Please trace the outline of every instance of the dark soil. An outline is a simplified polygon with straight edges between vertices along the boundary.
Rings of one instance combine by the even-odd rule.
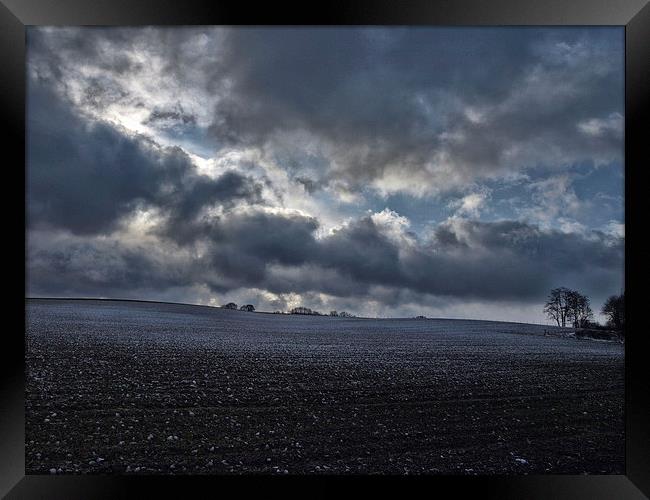
[[[330,473],[447,474],[624,473],[623,348],[621,344],[545,336],[538,328],[515,324],[440,320],[369,320],[268,315],[190,306],[121,302],[28,300],[27,307],[26,471],[31,474],[68,473],[271,473],[275,474]]]

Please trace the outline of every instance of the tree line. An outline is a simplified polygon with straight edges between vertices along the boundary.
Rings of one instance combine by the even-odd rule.
[[[557,326],[562,327],[571,326],[575,328],[586,328],[599,326],[594,320],[589,298],[578,291],[563,287],[552,289],[544,306],[544,311],[548,318],[556,322]],[[601,312],[607,319],[607,326],[622,332],[624,328],[625,318],[625,305],[624,294],[610,296],[602,307]]]
[[[238,309],[242,311],[249,312],[253,312],[255,311],[255,307],[253,305],[249,304],[243,305],[240,307],[235,303],[231,302],[222,306],[222,308],[227,309],[236,310]]]
[[[351,318],[355,317],[354,315],[345,311],[337,312],[335,309],[328,314],[324,314],[306,307],[299,306],[292,309],[287,314],[301,315],[328,316]],[[246,311],[247,312],[255,312],[255,307],[250,304],[242,305],[240,308],[235,302],[230,302],[220,307],[225,309]],[[275,311],[275,314],[286,314],[280,311]]]

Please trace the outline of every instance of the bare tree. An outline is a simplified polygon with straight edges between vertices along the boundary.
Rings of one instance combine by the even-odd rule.
[[[594,317],[590,305],[589,298],[577,291],[569,289],[565,287],[560,287],[551,290],[544,307],[544,311],[550,319],[556,322],[558,326],[566,327],[567,323],[575,328],[583,327],[587,325],[590,319]]]
[[[589,321],[593,318],[593,313],[590,306],[590,302],[589,298],[574,290],[570,290],[567,295],[567,303],[568,313],[567,315],[573,324],[574,328],[579,328],[588,326]]]
[[[565,287],[560,287],[551,290],[544,307],[544,311],[550,319],[556,322],[558,326],[565,327],[568,315],[568,298],[571,291]]]
[[[615,295],[609,297],[603,306],[601,311],[608,319],[608,324],[612,327],[620,331],[623,331],[625,322],[625,302],[624,293],[619,296]]]

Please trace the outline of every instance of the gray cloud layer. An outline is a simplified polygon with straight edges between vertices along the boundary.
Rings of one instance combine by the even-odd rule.
[[[212,222],[208,232],[200,235],[208,245],[201,258],[192,251],[184,252],[173,244],[166,255],[141,245],[134,249],[117,241],[60,239],[34,249],[29,268],[31,281],[50,294],[66,288],[91,295],[117,289],[204,285],[219,293],[243,287],[263,289],[277,294],[319,292],[341,297],[357,297],[375,300],[397,300],[402,289],[427,295],[492,300],[536,301],[557,283],[571,283],[599,298],[620,286],[623,257],[623,240],[595,232],[587,237],[553,231],[542,231],[535,227],[517,222],[483,223],[461,220],[439,226],[430,240],[410,244],[395,242],[369,218],[362,218],[324,238],[315,238],[316,220],[306,217],[257,214],[233,216]]]
[[[594,291],[616,287],[623,256],[623,242],[596,232],[587,236],[548,231],[520,222],[486,223],[457,219],[438,225],[429,239],[416,239],[405,231],[396,238],[366,215],[321,238],[317,238],[318,220],[312,217],[255,211],[229,212],[205,218],[200,211],[206,205],[230,208],[259,203],[259,185],[232,171],[214,179],[196,174],[187,156],[178,149],[162,148],[138,136],[129,136],[104,123],[91,123],[50,96],[42,101],[39,91],[33,91],[35,111],[30,113],[28,151],[31,168],[28,186],[30,228],[64,229],[76,235],[112,235],[119,220],[139,207],[155,206],[165,214],[154,232],[169,245],[169,252],[152,251],[145,245],[128,246],[116,240],[63,238],[33,249],[29,264],[30,281],[47,294],[69,289],[91,294],[130,288],[204,285],[220,293],[242,287],[262,288],[277,294],[319,292],[340,296],[372,296],[374,286],[394,290],[406,289],[423,294],[502,300],[535,300],[555,283],[589,277],[582,285]],[[382,300],[392,296],[384,290]],[[61,126],[51,128],[52,119]],[[202,255],[195,252],[202,245]]]
[[[604,129],[598,134],[584,133],[579,124],[591,119],[607,119],[612,113],[623,112],[622,37],[600,37],[598,31],[549,35],[544,31],[532,29],[393,30],[389,35],[379,30],[251,30],[232,30],[226,34],[223,64],[230,91],[217,103],[212,130],[219,140],[241,141],[256,144],[270,140],[279,149],[278,135],[307,131],[323,146],[324,154],[333,164],[328,174],[350,182],[389,179],[412,175],[435,191],[437,184],[460,182],[539,165],[564,165],[583,160],[610,161],[622,158],[621,128]]]
[[[216,145],[253,145],[286,162],[300,161],[306,150],[321,157],[324,167],[311,182],[312,186],[338,180],[354,186],[368,183],[384,191],[430,192],[541,165],[561,167],[580,161],[622,161],[623,59],[623,33],[604,28],[583,30],[522,28],[516,29],[304,29],[94,29],[46,33],[31,29],[29,41],[34,67],[41,77],[52,77],[63,92],[80,94],[76,98],[89,106],[99,107],[118,101],[151,108],[148,125],[197,124],[197,113],[209,112],[207,127]],[[191,111],[178,103],[166,108],[135,95],[128,77],[161,79],[182,94],[185,86],[207,97]],[[71,65],[94,67],[93,76],[80,75],[73,86],[61,71]],[[413,185],[396,180],[413,177]]]

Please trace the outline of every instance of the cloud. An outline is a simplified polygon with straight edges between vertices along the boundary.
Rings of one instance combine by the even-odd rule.
[[[161,134],[177,123],[193,124],[201,131],[200,146],[217,150],[255,147],[268,159],[297,164],[295,176],[309,191],[331,185],[347,193],[365,185],[385,194],[404,192],[420,196],[435,194],[478,180],[499,177],[541,165],[558,168],[584,161],[603,163],[622,160],[623,147],[620,134],[623,109],[623,31],[612,28],[569,29],[504,28],[198,28],[176,29],[151,27],[140,29],[69,29],[31,28],[29,33],[30,69],[41,78],[49,78],[74,102],[142,133]],[[308,165],[303,173],[305,154],[320,158],[323,165],[316,180]]]
[[[82,115],[66,102],[37,82],[31,82],[27,130],[27,159],[29,166],[27,179],[28,221],[30,227],[62,227],[78,234],[111,233],[124,218],[141,208],[156,207],[179,226],[184,218],[193,217],[205,207],[215,204],[226,206],[241,202],[254,203],[260,200],[262,186],[251,178],[229,170],[216,178],[199,174],[188,155],[178,147],[162,147],[148,137],[132,134],[109,123]]]
[[[28,257],[26,265],[28,294],[39,295],[143,298],[142,293],[163,292],[178,287],[190,286],[200,281],[199,270],[186,250],[168,245],[158,245],[155,240],[128,241],[118,237],[78,236],[65,231],[30,231],[27,240]]]
[[[611,220],[606,224],[604,232],[613,236],[621,238],[625,238],[625,224],[614,220]]]
[[[456,187],[473,180],[498,176],[538,165],[563,166],[584,160],[605,162],[622,159],[622,141],[580,133],[593,115],[621,116],[623,97],[622,34],[612,31],[601,30],[570,32],[548,36],[534,29],[512,30],[386,30],[384,44],[372,44],[372,30],[289,30],[228,30],[223,53],[228,69],[229,90],[215,106],[215,119],[211,127],[215,137],[236,143],[265,143],[282,148],[283,136],[308,132],[318,143],[319,150],[329,161],[329,176],[353,184],[366,182],[383,192],[404,191],[420,195]],[[484,46],[492,48],[486,65]],[[300,148],[300,141],[292,141],[293,148]]]
[[[456,214],[462,216],[467,216],[478,217],[486,202],[490,195],[489,190],[483,189],[482,191],[471,193],[449,203],[450,207],[456,210]]]
[[[422,309],[458,315],[462,304],[493,317],[518,306],[527,311],[542,300],[551,286],[576,287],[596,299],[618,291],[622,282],[624,228],[613,211],[590,225],[586,213],[598,208],[590,201],[587,175],[578,187],[576,165],[589,165],[603,184],[611,185],[608,167],[622,165],[623,86],[622,29],[448,28],[33,28],[28,29],[27,189],[28,285],[31,294],[147,297],[211,303],[235,299],[275,309],[298,305],[406,315]],[[503,205],[513,212],[502,218],[499,210]],[[494,221],[475,220],[490,214]]]
[[[550,227],[554,221],[566,225],[567,221],[587,212],[591,205],[591,201],[582,201],[577,195],[573,187],[573,180],[570,175],[564,173],[557,175],[549,176],[541,180],[531,182],[526,186],[530,193],[530,204],[521,210],[522,215],[546,227]]]
[[[479,222],[454,217],[434,227],[429,239],[416,241],[411,234],[397,239],[395,232],[405,231],[406,224],[376,223],[371,214],[352,221],[327,236],[316,238],[318,222],[310,217],[249,211],[213,219],[208,227],[196,225],[197,234],[192,244],[153,245],[159,247],[151,254],[145,247],[135,251],[116,240],[109,244],[102,238],[83,241],[63,237],[55,244],[42,245],[37,242],[30,258],[29,274],[36,291],[43,286],[51,293],[55,287],[54,276],[68,287],[73,282],[78,292],[133,286],[185,286],[206,287],[219,294],[244,288],[264,290],[276,296],[317,294],[371,301],[394,306],[408,293],[412,302],[417,294],[424,303],[442,298],[530,303],[542,300],[549,288],[561,284],[576,287],[594,297],[603,297],[621,285],[623,259],[623,239],[599,232],[581,234],[547,230],[520,222]],[[399,216],[383,212],[373,217],[381,221]],[[104,253],[111,254],[104,262],[101,257]],[[132,282],[127,278],[134,271]]]
[[[595,137],[604,137],[609,135],[614,140],[620,141],[623,133],[623,116],[619,113],[613,113],[605,118],[590,118],[577,124],[580,131],[587,135]]]

